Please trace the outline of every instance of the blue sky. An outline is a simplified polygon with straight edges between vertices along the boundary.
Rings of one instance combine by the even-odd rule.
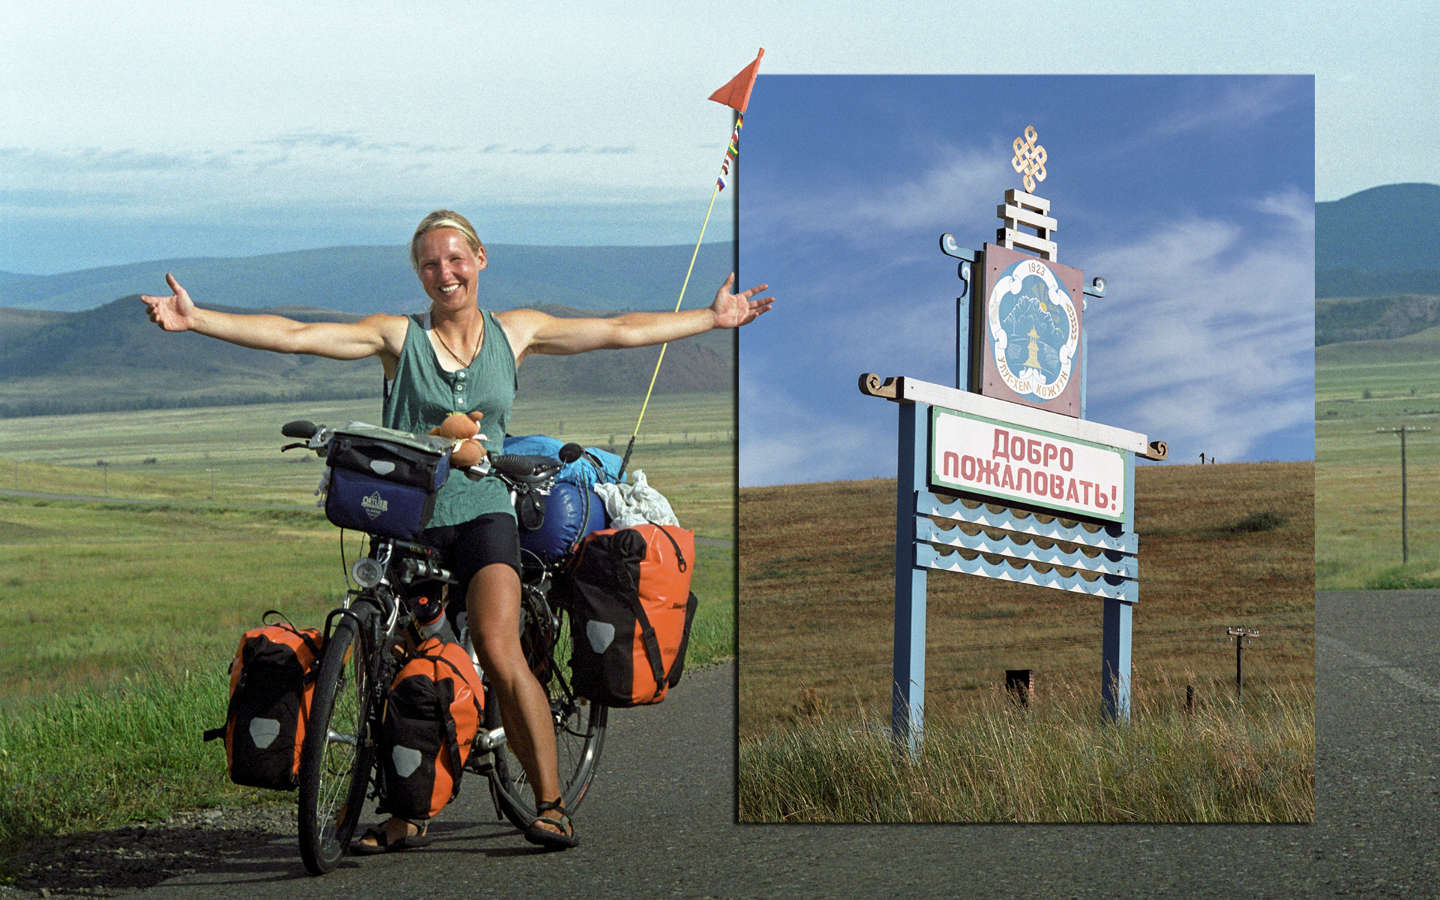
[[[1314,197],[1331,201],[1381,183],[1440,182],[1440,118],[1431,114],[1440,26],[1427,3],[1400,0],[1380,10],[1335,2],[1260,4],[1235,0],[1171,8],[1135,1],[1036,0],[1011,16],[985,16],[926,0],[879,0],[844,12],[821,0],[738,0],[704,10],[660,0],[574,4],[418,0],[414,3],[260,0],[240,6],[179,7],[168,0],[60,0],[10,7],[0,38],[0,271],[40,274],[179,256],[236,256],[348,244],[402,244],[422,214],[441,205],[464,210],[491,243],[688,244],[695,240],[730,126],[730,110],[704,99],[765,47],[762,76],[843,73],[882,75],[1012,72],[1314,75]],[[1236,148],[1214,131],[1246,106],[1182,98],[1176,106],[1108,107],[1086,116],[1054,104],[1040,132],[1058,159],[1050,190],[1061,218],[1062,258],[1115,279],[1114,296],[1094,312],[1093,358],[1124,357],[1090,374],[1090,417],[1165,437],[1182,460],[1204,450],[1228,459],[1300,454],[1295,360],[1261,352],[1264,317],[1211,315],[1220,291],[1278,276],[1267,269],[1246,280],[1234,257],[1248,239],[1276,242],[1244,202],[1279,204],[1267,218],[1288,223],[1282,184],[1200,186],[1214,156]],[[843,210],[875,231],[927,206],[947,230],[981,239],[999,188],[979,163],[1004,168],[994,149],[1025,116],[976,120],[997,132],[947,138],[962,153],[947,170],[916,145],[935,117],[918,111],[892,128],[915,131],[884,205]],[[1155,207],[1182,225],[1167,238],[1193,251],[1173,277],[1129,270],[1123,254],[1166,249],[1159,232],[1141,238],[1142,220],[1120,229],[1096,182],[1108,171],[1129,179],[1147,128],[1207,130],[1185,115],[1212,109],[1208,142],[1170,142],[1173,164],[1189,173],[1193,208]],[[1211,408],[1203,376],[1173,381],[1173,353],[1193,347],[1197,358],[1246,362],[1279,392],[1219,437],[1229,411]],[[934,285],[915,285],[905,299],[943,297],[954,289],[927,225],[882,287],[893,291],[925,268]],[[780,302],[764,324],[777,335],[810,316],[814,279],[778,266],[746,273],[772,282]],[[746,151],[779,127],[761,82],[746,125]],[[1302,327],[1286,303],[1272,297],[1274,338],[1288,348]],[[1088,126],[1099,132],[1083,155],[1094,171],[1059,174],[1082,155],[1065,134]],[[867,135],[853,128],[844,142],[854,170],[887,171],[864,157]],[[596,285],[631,305],[667,308],[672,297],[625,297],[623,285]],[[721,202],[706,237],[726,238],[733,227],[728,203]],[[935,348],[912,369],[942,380],[944,351]],[[837,296],[878,277],[869,269],[849,273]],[[774,229],[805,212],[796,204],[775,211]],[[1154,177],[1126,187],[1165,200]],[[1160,332],[1122,342],[1120,325]],[[854,236],[838,233],[814,244],[842,244]],[[869,431],[848,435],[868,451]],[[1232,280],[1211,284],[1216,265]],[[883,473],[866,461],[856,476]]]
[[[954,385],[954,299],[959,292],[955,260],[940,253],[938,238],[949,231],[967,248],[993,239],[1004,189],[1022,185],[1010,165],[1012,140],[1032,124],[1048,154],[1048,177],[1034,191],[1051,201],[1061,262],[1107,278],[1106,297],[1089,301],[1084,320],[1089,337],[1088,418],[1168,441],[1173,461],[1195,462],[1202,451],[1223,461],[1313,458],[1313,79],[1308,76],[761,76],[742,135],[740,182],[741,280],[783,284],[783,307],[740,335],[740,481],[743,485],[893,476],[896,417],[893,404],[860,395],[855,385],[861,371]]]
[[[238,5],[58,0],[42,4],[9,4],[0,38],[0,270],[41,274],[182,255],[239,255],[356,243],[401,244],[424,212],[445,204],[470,213],[488,241],[581,244],[693,243],[729,128],[729,111],[703,99],[765,47],[764,74],[991,72],[1316,74],[1316,196],[1329,201],[1384,182],[1440,180],[1440,118],[1432,115],[1438,19],[1418,0],[1368,8],[1349,3],[1206,3],[1173,8],[1127,0],[1102,4],[1038,0],[1004,16],[976,15],[951,3],[879,0],[839,12],[830,2],[740,0],[703,8],[659,0],[578,4],[421,0],[411,3],[263,0]],[[708,236],[723,236],[730,225],[723,203]]]

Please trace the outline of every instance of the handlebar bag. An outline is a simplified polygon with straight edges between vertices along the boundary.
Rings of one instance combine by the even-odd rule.
[[[459,793],[461,776],[482,719],[482,684],[468,653],[459,643],[432,636],[419,645],[392,682],[380,731],[381,765],[386,787],[384,812],[414,821],[423,821],[437,814]]]
[[[325,507],[328,519],[337,526],[408,540],[417,536],[432,511],[434,495],[449,474],[448,442],[434,438],[353,422],[335,432],[326,458],[330,471]]]
[[[318,628],[299,630],[287,622],[254,628],[243,634],[230,668],[230,697],[224,726],[204,732],[205,740],[224,737],[229,775],[236,784],[289,791],[297,786],[301,752],[309,715],[322,639]]]
[[[564,581],[568,588],[572,634],[572,683],[578,695],[615,708],[659,703],[679,681],[698,599],[689,589],[694,551],[694,532],[677,526],[645,524],[629,528],[594,532],[585,539]]]

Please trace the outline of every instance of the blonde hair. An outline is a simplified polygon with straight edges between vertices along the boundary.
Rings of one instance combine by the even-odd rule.
[[[418,254],[417,247],[421,238],[430,231],[445,228],[450,228],[460,231],[470,249],[478,255],[483,249],[483,245],[471,223],[460,213],[449,210],[436,210],[425,216],[415,230],[410,247],[411,266],[418,271]]]

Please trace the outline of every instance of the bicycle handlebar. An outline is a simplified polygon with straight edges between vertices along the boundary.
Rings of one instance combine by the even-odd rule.
[[[576,442],[567,442],[558,451],[558,462],[552,457],[514,454],[488,454],[479,464],[458,469],[473,480],[494,475],[521,492],[547,486],[552,482],[562,466],[580,458],[584,452],[583,447]],[[318,425],[308,420],[293,420],[282,425],[281,432],[285,437],[302,438],[304,442],[282,445],[282,452],[291,449],[310,449],[323,457],[331,440],[332,430],[323,425]]]

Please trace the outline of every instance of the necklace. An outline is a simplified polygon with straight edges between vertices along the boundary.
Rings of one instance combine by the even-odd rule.
[[[475,349],[468,362],[461,358],[445,341],[437,328],[432,328],[432,332],[441,345],[457,362],[461,363],[463,367],[468,369],[473,363],[481,348],[481,332],[484,324],[482,316],[477,332]]]

